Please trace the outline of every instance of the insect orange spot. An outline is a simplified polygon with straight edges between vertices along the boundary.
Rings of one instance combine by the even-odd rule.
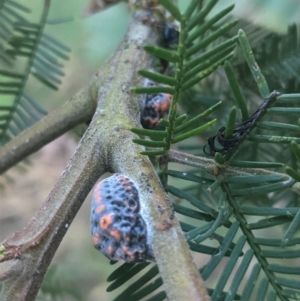
[[[117,230],[112,230],[111,232],[110,230],[110,235],[117,240],[120,240],[121,238],[121,236]]]
[[[99,224],[99,225],[102,230],[106,230],[113,222],[112,215],[114,214],[112,213],[105,215],[100,219]]]
[[[95,212],[98,213],[102,212],[105,207],[104,205],[101,205],[97,207]]]
[[[95,203],[98,203],[102,201],[102,198],[100,196],[96,196],[95,201]],[[100,206],[99,205],[99,207],[100,207]]]
[[[164,112],[165,111],[168,109],[169,105],[169,103],[167,102],[163,102],[160,107],[160,110]]]
[[[95,233],[93,236],[93,242],[94,246],[98,245],[99,240],[99,236],[100,237],[98,233]]]
[[[108,249],[107,247],[106,253],[110,255],[110,253],[111,255],[113,251],[113,247],[112,246],[108,246]]]

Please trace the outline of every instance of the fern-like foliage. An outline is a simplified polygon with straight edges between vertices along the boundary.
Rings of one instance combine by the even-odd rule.
[[[8,65],[12,65],[12,62],[7,55],[5,51],[5,45],[10,36],[12,35],[14,23],[17,22],[25,22],[26,20],[23,15],[23,13],[28,13],[31,11],[27,7],[20,4],[14,1],[1,1],[0,6],[0,61]]]
[[[299,26],[293,24],[288,27],[286,34],[280,34],[272,32],[262,28],[256,28],[254,31],[254,26],[249,25],[247,26],[250,35],[249,40],[251,43],[255,57],[263,72],[270,86],[275,86],[283,92],[287,92],[291,93],[299,91],[299,84],[300,76],[298,67],[300,63],[299,46],[300,37],[299,36]],[[240,55],[237,53],[237,59],[235,63],[235,67],[240,75],[240,85],[247,85],[247,81],[249,78],[249,72],[242,60]]]
[[[162,131],[135,129],[131,131],[151,139],[136,139],[136,143],[143,145],[148,149],[142,153],[149,156],[166,155],[166,159],[185,165],[193,166],[193,169],[171,170],[164,160],[159,171],[163,185],[170,196],[191,250],[198,253],[209,255],[209,259],[198,269],[208,286],[208,291],[213,301],[226,300],[299,300],[300,292],[300,248],[299,224],[300,220],[300,210],[298,197],[299,189],[296,183],[300,178],[297,167],[300,157],[299,146],[299,127],[296,119],[290,118],[292,114],[299,116],[300,94],[284,94],[297,91],[286,90],[280,85],[274,87],[274,83],[283,81],[283,76],[270,83],[278,92],[270,92],[269,86],[259,66],[260,61],[255,58],[245,33],[240,30],[238,36],[224,40],[226,31],[235,25],[235,20],[215,29],[213,24],[229,13],[231,8],[226,9],[207,20],[205,17],[217,1],[211,0],[199,11],[195,11],[198,1],[192,1],[186,12],[182,13],[167,0],[159,1],[181,25],[178,50],[168,50],[152,46],[144,48],[149,52],[174,64],[175,76],[167,76],[145,70],[139,72],[144,76],[169,87],[160,87],[134,88],[136,93],[152,93],[165,92],[173,95],[171,107],[168,120],[161,120],[160,125],[166,129]],[[201,149],[206,142],[192,140],[193,144],[186,144],[186,139],[198,134],[216,122],[212,119],[199,127],[198,122],[219,109],[220,103],[214,100],[215,104],[189,120],[186,114],[180,115],[177,112],[180,96],[224,63],[225,74],[232,94],[226,96],[233,97],[235,106],[224,111],[221,121],[224,128],[219,134],[215,144],[214,159],[219,169],[215,176],[208,172],[201,158],[178,152],[175,159],[167,153],[171,145],[179,142],[186,150],[196,148]],[[129,264],[125,263],[117,268],[108,278],[108,291],[119,289],[126,283],[127,287],[113,300],[166,300],[166,294],[161,287],[163,283],[156,265],[148,263],[140,264]],[[251,93],[245,91],[245,82],[239,79],[240,66],[248,68],[247,74],[252,76]],[[233,62],[233,67],[229,62],[237,39],[240,46],[238,52],[244,57],[244,62]],[[283,153],[278,163],[270,161],[275,150]],[[254,116],[251,109],[257,105],[258,98],[260,94],[260,104],[266,100]],[[292,165],[285,168],[286,174],[271,171],[275,168],[280,168],[288,163]],[[218,151],[223,142],[228,146],[226,154]],[[257,94],[253,105],[245,96]],[[296,82],[297,75],[281,75]],[[272,67],[280,63],[282,57],[277,56]],[[222,35],[221,45],[216,44],[216,39]],[[223,175],[222,168],[231,170]],[[205,37],[200,41],[196,40],[197,36]],[[210,130],[216,136],[217,130]],[[290,206],[292,198],[294,207]],[[226,84],[223,77],[222,85]]]
[[[29,12],[28,8],[13,1],[8,0],[3,2],[3,5],[0,9],[1,16],[0,27],[3,33],[0,45],[0,57],[11,67],[0,66],[0,145],[3,145],[36,122],[47,113],[44,108],[35,101],[26,90],[29,78],[32,76],[43,84],[52,89],[57,90],[63,76],[61,60],[68,59],[69,48],[65,46],[55,39],[45,33],[45,27],[50,6],[50,2],[46,0],[40,20],[37,24],[31,22],[18,12]]]
[[[195,14],[198,1],[192,1],[185,13],[181,14],[177,8],[170,1],[159,1],[160,4],[170,11],[172,15],[180,24],[180,33],[177,51],[154,46],[146,46],[145,50],[156,57],[174,63],[175,72],[174,76],[168,76],[146,70],[141,70],[140,74],[160,84],[165,84],[169,86],[165,87],[142,87],[132,89],[136,93],[168,93],[172,95],[172,100],[168,120],[161,120],[160,125],[166,129],[160,132],[149,130],[133,129],[132,131],[138,134],[152,138],[156,138],[156,140],[152,141],[140,139],[134,140],[134,142],[148,147],[153,147],[157,149],[143,152],[143,154],[152,156],[165,154],[170,149],[171,145],[177,143],[190,137],[196,135],[215,124],[216,120],[212,120],[200,126],[198,125],[201,120],[215,110],[221,103],[217,104],[206,111],[192,119],[186,120],[187,115],[182,115],[178,116],[177,112],[178,102],[182,93],[195,85],[214,71],[228,59],[232,57],[237,38],[235,37],[227,40],[221,44],[200,55],[196,54],[205,49],[217,39],[235,25],[237,21],[232,21],[225,24],[199,42],[197,38],[206,32],[208,28],[227,15],[233,8],[233,6],[229,6],[207,21],[203,22],[202,26],[197,26],[211,10],[215,3],[210,3],[199,12]],[[191,126],[195,129],[190,130]],[[161,138],[159,142],[157,138]]]

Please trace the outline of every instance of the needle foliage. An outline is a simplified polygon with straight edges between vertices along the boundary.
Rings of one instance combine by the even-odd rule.
[[[144,146],[142,154],[156,160],[155,165],[165,191],[169,193],[175,211],[188,244],[199,264],[199,272],[206,283],[212,301],[251,300],[300,300],[300,211],[299,192],[300,130],[299,126],[300,100],[299,86],[300,78],[299,31],[297,25],[291,25],[284,36],[232,18],[234,4],[214,13],[210,13],[219,0],[200,1],[192,0],[183,13],[169,0],[158,0],[159,4],[171,15],[171,19],[179,25],[179,39],[176,47],[168,48],[157,45],[145,45],[144,50],[157,59],[167,61],[169,68],[168,74],[161,74],[156,68],[139,70],[140,75],[155,82],[155,87],[131,87],[132,93],[143,94],[170,93],[172,97],[168,118],[160,121],[161,130],[152,130],[139,127],[130,130],[139,136],[131,142]],[[46,4],[39,24],[29,23],[27,7],[8,0],[0,5],[1,16],[0,23],[0,144],[4,145],[42,117],[46,112],[26,91],[26,84],[29,76],[34,76],[43,84],[56,90],[63,75],[61,61],[66,60],[68,48],[45,33],[45,25],[49,8]],[[154,263],[145,262],[141,264],[117,263],[117,267],[108,277],[107,292],[118,290],[112,300],[151,301],[168,300],[158,268]],[[51,274],[41,289],[57,297],[57,292],[50,286],[55,276]],[[26,62],[23,71],[9,71],[15,60],[20,58]],[[60,295],[72,293],[61,289]]]

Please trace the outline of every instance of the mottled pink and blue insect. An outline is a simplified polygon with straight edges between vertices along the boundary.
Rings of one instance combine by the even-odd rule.
[[[158,93],[156,94],[145,94],[143,101],[141,115],[141,123],[144,128],[149,129],[161,129],[158,123],[160,119],[167,119],[171,103],[171,95],[166,93]],[[156,84],[152,81],[147,81],[146,86],[155,86]]]
[[[110,259],[115,261],[122,260],[129,262],[141,262],[154,259],[153,255],[147,243],[147,231],[145,222],[140,214],[139,193],[133,182],[127,177],[120,174],[114,174],[114,175],[99,182],[96,186],[93,193],[91,209],[91,231],[95,248]]]

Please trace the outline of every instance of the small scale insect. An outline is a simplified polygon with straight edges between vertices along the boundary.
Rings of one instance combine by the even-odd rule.
[[[160,119],[167,119],[170,107],[171,101],[171,95],[166,93],[160,93],[156,94],[147,94],[144,96],[141,115],[141,123],[144,128],[149,129],[161,129],[158,123]],[[155,82],[149,81],[145,84],[148,86],[155,86]]]
[[[129,262],[143,262],[147,260],[154,260],[152,252],[147,243],[147,234],[146,225],[142,217],[139,213],[140,209],[138,190],[129,178],[120,174],[114,174],[114,175],[99,182],[96,186],[93,193],[91,208],[91,231],[95,248],[110,259],[115,261],[122,260]]]
[[[166,48],[170,48],[177,47],[179,39],[179,32],[172,23],[168,23],[163,26],[162,29],[162,35],[161,46]]]

